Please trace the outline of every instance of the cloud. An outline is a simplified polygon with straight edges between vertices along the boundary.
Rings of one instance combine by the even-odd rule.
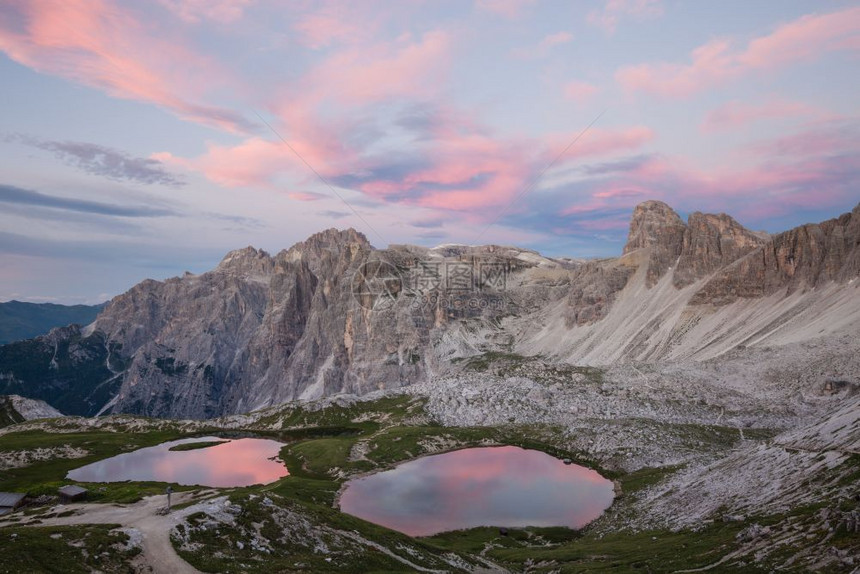
[[[16,135],[7,138],[7,141],[16,141],[51,152],[59,159],[88,173],[103,176],[116,181],[130,181],[147,184],[157,184],[178,187],[186,183],[164,169],[162,163],[156,159],[133,157],[118,150],[86,142],[43,140],[28,136]]]
[[[609,155],[622,151],[638,148],[654,136],[649,129],[640,127],[618,130],[591,130],[562,156],[562,151],[570,145],[576,134],[556,134],[541,141],[514,138],[500,139],[482,129],[472,131],[467,124],[459,124],[459,116],[441,119],[436,125],[431,139],[427,139],[412,159],[402,158],[396,162],[385,162],[385,158],[364,172],[360,178],[353,177],[337,182],[386,201],[464,213],[476,220],[487,220],[497,208],[508,204],[533,181],[550,162],[557,159],[560,166],[583,157]]]
[[[417,233],[416,236],[418,238],[425,241],[438,242],[449,237],[449,235],[443,231],[430,231]]]
[[[601,90],[596,86],[587,82],[575,81],[571,81],[564,85],[564,93],[565,97],[579,103],[583,103],[589,100]]]
[[[226,222],[233,225],[227,229],[238,230],[261,229],[267,227],[264,222],[257,218],[223,214],[212,212],[214,213],[203,213],[204,216],[213,220]]]
[[[589,176],[612,175],[634,171],[651,160],[653,156],[647,155],[636,155],[638,156],[627,157],[607,162],[585,165],[577,169],[581,172]]]
[[[286,194],[289,198],[297,201],[308,202],[317,201],[329,197],[325,194],[313,192],[290,192]]]
[[[636,149],[640,147],[654,139],[654,131],[645,126],[635,126],[621,129],[610,129],[592,128],[583,134],[581,138],[570,146],[579,133],[554,134],[548,137],[549,145],[549,154],[554,157],[564,153],[568,161],[577,158],[606,155]]]
[[[142,206],[122,206],[92,201],[66,198],[44,194],[39,192],[10,185],[0,184],[0,202],[94,214],[121,217],[159,217],[177,215],[177,213],[167,209]]]
[[[127,242],[120,239],[109,242],[96,240],[56,239],[41,237],[32,237],[20,234],[0,231],[0,254],[6,254],[65,260],[79,261],[101,267],[100,271],[105,272],[102,266],[106,264],[125,265],[130,261],[134,261],[140,273],[140,268],[150,267],[158,269],[171,269],[174,273],[182,269],[192,261],[217,261],[224,254],[216,248],[198,248],[173,244],[145,243],[136,238]]]
[[[314,103],[325,98],[349,105],[371,103],[406,96],[425,98],[439,90],[441,80],[447,73],[451,58],[451,38],[448,32],[441,30],[432,30],[424,33],[416,42],[405,39],[393,42],[381,42],[340,50],[325,60],[300,81],[302,90]]]
[[[847,163],[858,164],[856,153],[860,153],[860,119],[851,120],[835,120],[823,121],[808,127],[802,131],[755,143],[745,148],[743,153],[751,153],[758,157],[771,158],[788,158],[793,160],[828,155],[836,156],[841,155],[846,156]]]
[[[614,33],[620,20],[629,16],[638,18],[659,16],[663,13],[663,0],[604,0],[602,9],[589,12],[587,22],[592,25],[600,28],[610,34]]]
[[[242,17],[245,9],[254,3],[254,0],[158,0],[160,4],[182,20],[189,23],[198,23],[204,20],[210,20],[225,24],[234,22]]]
[[[287,132],[287,139],[304,160],[335,185],[356,191],[378,201],[455,211],[477,220],[485,219],[488,214],[473,210],[506,204],[572,142],[577,133],[554,134],[537,140],[520,137],[499,137],[469,114],[445,105],[411,104],[391,118],[392,125],[404,130],[414,138],[411,146],[403,148],[401,139],[398,151],[370,152],[361,146],[347,147],[352,131],[364,129],[360,123],[326,124],[311,123],[312,114],[306,113],[296,118],[297,108],[286,110],[278,117],[293,133]],[[316,176],[280,142],[252,138],[233,146],[210,146],[205,155],[188,160],[161,155],[155,156],[202,171],[211,180],[222,185],[241,186],[261,185],[274,187],[284,173],[303,174],[311,181]],[[584,157],[600,157],[637,149],[653,138],[652,130],[637,126],[623,129],[592,129],[558,160],[559,167]],[[318,198],[295,195],[293,199],[312,200]]]
[[[566,238],[588,241],[592,250],[594,238],[603,237],[613,249],[607,252],[616,254],[623,242],[631,211],[636,204],[648,199],[661,199],[681,211],[727,212],[753,229],[768,227],[770,231],[779,231],[798,224],[797,213],[808,221],[831,218],[836,210],[852,209],[857,203],[857,186],[860,181],[860,120],[833,120],[804,128],[791,135],[765,139],[743,150],[744,162],[731,169],[724,168],[704,169],[689,164],[683,158],[660,155],[641,155],[589,165],[579,170],[585,177],[564,180],[524,197],[522,207],[505,215],[499,223],[507,228],[552,234],[553,245],[563,245]]]
[[[328,218],[335,219],[341,219],[352,215],[354,215],[350,212],[331,210],[325,210],[318,212],[318,215]]]
[[[698,47],[690,55],[690,63],[684,64],[664,62],[643,64],[620,68],[615,75],[617,82],[629,92],[641,91],[674,98],[681,98],[716,87],[752,73],[773,71],[799,63],[817,59],[827,53],[839,51],[860,51],[860,6],[822,15],[807,15],[777,28],[770,34],[753,39],[739,50],[730,39],[716,39]]]
[[[568,32],[563,31],[547,35],[536,45],[522,48],[516,48],[511,51],[512,55],[517,58],[528,59],[546,57],[554,47],[569,43],[573,40],[573,35]]]
[[[776,98],[760,103],[750,103],[739,100],[729,101],[708,113],[701,126],[702,131],[710,133],[743,127],[764,120],[820,115],[822,114],[811,106],[798,102]]]
[[[306,47],[316,50],[329,47],[334,44],[351,43],[371,38],[377,26],[355,10],[353,5],[344,3],[325,3],[312,12],[297,15],[293,28],[298,34],[298,41]]]
[[[149,28],[130,6],[120,6],[100,0],[17,0],[0,5],[0,49],[16,62],[40,72],[56,75],[100,90],[111,96],[154,104],[170,111],[181,118],[227,131],[244,133],[256,130],[257,126],[238,113],[205,103],[205,93],[230,82],[229,74],[216,62],[187,49],[178,38],[171,38],[167,30]]]
[[[520,17],[525,11],[536,3],[536,0],[476,0],[475,5],[479,10],[489,12],[508,19],[514,20]]]
[[[443,218],[432,218],[430,219],[422,219],[410,221],[409,224],[414,227],[428,229],[440,228],[448,221]]]

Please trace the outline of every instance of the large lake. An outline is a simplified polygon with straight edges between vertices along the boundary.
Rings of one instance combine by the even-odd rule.
[[[426,536],[446,531],[484,526],[522,527],[527,526],[563,526],[578,529],[598,517],[611,505],[614,495],[613,483],[592,470],[562,461],[539,451],[506,446],[466,449],[422,458],[402,464],[391,470],[349,481],[340,497],[341,511],[413,536]]]
[[[214,436],[173,441],[125,453],[68,472],[68,479],[85,482],[156,481],[174,483],[182,485],[199,485],[215,487],[237,487],[269,483],[289,474],[286,467],[277,457],[284,444],[274,440],[251,438],[236,439],[213,446],[193,450],[171,451],[174,446],[198,442],[225,441]]]

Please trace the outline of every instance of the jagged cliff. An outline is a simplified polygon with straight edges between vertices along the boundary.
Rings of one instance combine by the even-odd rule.
[[[768,344],[809,335],[810,324],[824,331],[855,325],[860,318],[860,294],[852,281],[860,271],[860,207],[840,218],[770,237],[748,231],[728,215],[691,214],[686,223],[666,204],[649,200],[634,209],[628,241],[620,258],[586,262],[548,259],[528,250],[497,246],[391,247],[377,251],[359,232],[329,229],[274,255],[250,247],[229,253],[213,271],[162,281],[147,280],[112,300],[88,328],[58,330],[36,340],[0,347],[0,390],[41,398],[69,413],[129,412],[160,416],[206,418],[301,398],[310,399],[341,392],[362,393],[424,381],[458,368],[460,359],[490,351],[542,355],[568,362],[597,364],[628,360],[705,359],[740,345]]]

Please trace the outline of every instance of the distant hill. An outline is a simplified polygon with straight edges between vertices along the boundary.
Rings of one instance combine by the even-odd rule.
[[[63,416],[61,412],[53,408],[43,401],[26,398],[15,395],[0,395],[0,428],[28,420],[43,418],[51,418]]]
[[[70,306],[46,303],[42,304],[29,303],[16,301],[0,303],[0,345],[16,341],[28,339],[45,334],[53,328],[73,324],[87,325],[92,322],[105,305],[103,304],[93,306],[81,305]]]

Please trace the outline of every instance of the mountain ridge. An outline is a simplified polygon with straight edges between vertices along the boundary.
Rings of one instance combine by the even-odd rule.
[[[0,345],[27,339],[46,334],[53,328],[75,323],[85,325],[93,321],[100,310],[104,307],[105,303],[97,305],[62,305],[51,303],[34,303],[11,300],[0,304]]]
[[[727,214],[692,213],[686,223],[665,203],[650,200],[634,208],[628,239],[621,257],[587,262],[549,258],[529,250],[499,246],[441,246],[436,248],[396,245],[377,250],[356,230],[327,229],[273,255],[250,246],[229,252],[212,271],[160,281],[146,280],[110,301],[92,324],[82,331],[62,331],[15,346],[0,347],[0,391],[50,399],[44,387],[63,389],[65,410],[74,414],[125,412],[155,416],[206,418],[251,410],[296,399],[308,400],[342,392],[357,394],[425,382],[462,368],[462,360],[488,353],[539,354],[564,363],[600,365],[623,361],[698,360],[710,358],[742,345],[773,344],[851,327],[860,319],[860,298],[852,279],[860,274],[860,206],[837,218],[767,237],[747,230]],[[91,373],[93,380],[74,379],[71,368]],[[19,359],[30,353],[36,363],[24,370]],[[50,362],[57,353],[69,359],[57,366]]]

